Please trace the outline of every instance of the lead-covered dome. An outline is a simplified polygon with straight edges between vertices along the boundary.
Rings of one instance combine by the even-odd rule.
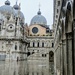
[[[5,3],[6,4],[0,7],[0,12],[8,17],[10,17],[11,14],[14,14],[14,10],[12,6],[10,6],[10,1],[8,0],[6,0]]]
[[[16,3],[13,7],[15,10],[15,15],[14,15],[16,18],[19,17],[20,24],[23,25],[24,25],[24,19],[25,21],[24,17],[24,14],[20,11],[20,7],[17,3],[16,1]]]
[[[16,1],[16,4],[12,7],[16,10],[19,10],[20,8],[17,3]]]
[[[8,1],[5,1],[5,5],[10,5],[10,1],[6,0]]]
[[[31,21],[30,25],[37,24],[47,25],[47,21],[45,17],[41,15],[41,12],[39,8],[39,12],[38,10],[37,15],[34,16]]]
[[[18,14],[20,18],[23,19],[24,19],[24,14],[20,11],[20,7],[17,3],[16,1],[16,3],[13,7],[15,10],[15,16],[16,18]]]

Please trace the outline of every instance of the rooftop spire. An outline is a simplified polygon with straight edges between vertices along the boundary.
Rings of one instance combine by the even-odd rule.
[[[39,2],[39,11],[41,6]]]
[[[19,0],[16,0],[16,6],[18,1]]]
[[[19,10],[19,5],[17,4],[18,0],[16,0],[16,3],[13,7],[14,9]]]
[[[40,15],[41,15],[40,6],[41,8],[40,2],[39,4],[39,10],[37,14]]]
[[[21,10],[21,3],[19,3],[19,7]]]

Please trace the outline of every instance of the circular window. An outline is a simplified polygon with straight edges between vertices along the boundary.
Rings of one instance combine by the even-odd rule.
[[[38,28],[37,27],[33,27],[35,28],[32,28],[32,32],[36,34],[38,32]]]

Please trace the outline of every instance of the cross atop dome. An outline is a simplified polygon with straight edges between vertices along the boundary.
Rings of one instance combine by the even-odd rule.
[[[40,11],[41,4],[39,2],[39,9]]]
[[[36,13],[39,15],[41,15],[40,6],[41,8],[40,2],[39,4],[39,11]]]
[[[39,3],[39,12],[38,10],[37,15],[34,16],[31,20],[30,25],[39,24],[43,25],[47,25],[47,21],[45,17],[42,15],[41,16],[40,5]]]

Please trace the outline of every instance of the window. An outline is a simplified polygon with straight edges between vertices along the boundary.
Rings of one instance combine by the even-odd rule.
[[[39,43],[38,41],[37,47],[39,47]]]
[[[42,57],[46,57],[47,55],[46,54],[42,54]]]
[[[35,43],[33,41],[33,47],[35,47]]]
[[[58,15],[56,15],[56,18],[58,18]]]
[[[44,43],[42,43],[42,47],[44,47]]]
[[[17,45],[15,45],[15,50],[17,50]]]
[[[0,24],[0,32],[1,30],[1,22]]]
[[[49,29],[46,29],[46,33],[49,33]]]
[[[60,6],[60,1],[58,1],[58,6]]]
[[[12,26],[9,28],[12,29]]]
[[[53,62],[54,60],[54,53],[55,52],[51,51],[49,53],[49,62]]]
[[[45,53],[45,58],[47,56]]]
[[[59,12],[58,8],[57,10],[57,14]]]
[[[35,35],[38,31],[38,28],[37,27],[33,27],[32,30],[32,31]]]
[[[54,43],[52,43],[52,47],[54,47]]]
[[[44,57],[44,54],[42,54],[42,57]]]

